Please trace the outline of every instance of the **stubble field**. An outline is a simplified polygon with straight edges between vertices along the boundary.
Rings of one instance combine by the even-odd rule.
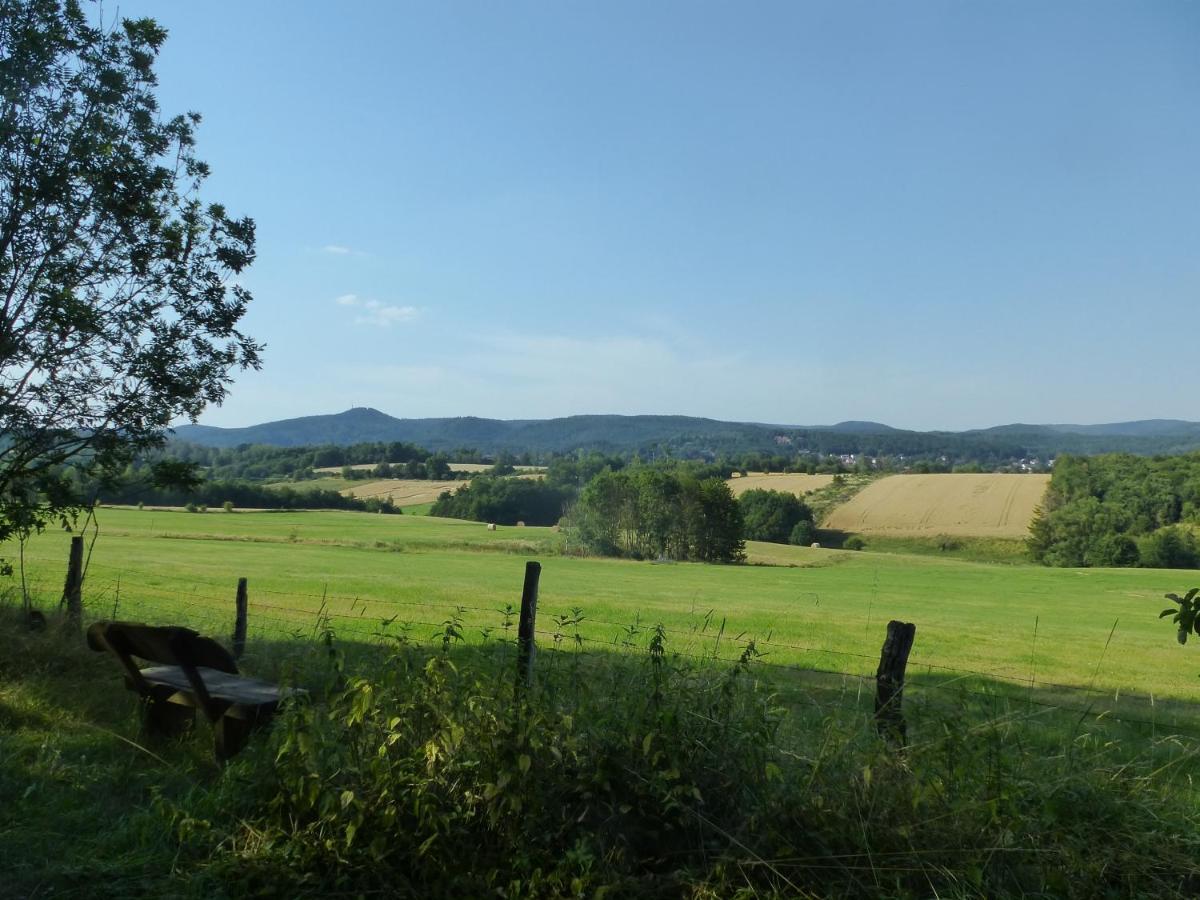
[[[823,524],[828,528],[846,532],[895,536],[930,536],[942,534],[963,537],[1020,538],[1026,535],[1035,510],[1041,502],[1049,481],[1048,475],[994,474],[931,474],[927,475],[892,475],[873,482],[830,513]]]
[[[734,495],[738,497],[750,490],[770,490],[791,493],[802,498],[806,493],[823,488],[832,483],[833,475],[825,474],[805,474],[761,473],[751,472],[746,475],[732,478],[727,481]]]

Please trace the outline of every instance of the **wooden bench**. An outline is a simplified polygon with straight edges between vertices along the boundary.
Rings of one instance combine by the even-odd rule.
[[[264,681],[240,675],[233,657],[219,643],[188,628],[120,622],[99,622],[88,628],[87,641],[92,650],[113,652],[125,674],[126,686],[141,695],[144,705],[144,726],[149,734],[175,737],[192,727],[198,707],[215,729],[215,757],[224,762],[245,746],[252,728],[269,720],[283,698],[303,691],[291,691]],[[161,665],[139,669],[135,658]]]

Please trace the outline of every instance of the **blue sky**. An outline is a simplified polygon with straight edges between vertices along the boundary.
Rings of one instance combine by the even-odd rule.
[[[673,413],[801,425],[870,418],[901,427],[956,429],[1012,422],[1094,422],[1156,417],[1200,418],[1200,4],[1184,2],[636,3],[153,2],[124,0],[121,15],[153,14],[172,33],[158,65],[163,112],[200,110],[199,151],[214,169],[205,196],[258,221],[258,261],[243,280],[256,297],[245,327],[268,345],[262,372],[240,375],[227,403],[200,420],[225,427],[368,405],[400,417],[462,415],[533,419],[578,413]]]

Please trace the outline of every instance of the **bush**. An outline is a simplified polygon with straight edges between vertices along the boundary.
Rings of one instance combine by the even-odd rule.
[[[194,502],[188,501],[184,506],[185,511],[190,513],[194,513],[198,512],[198,506]]]
[[[847,550],[860,551],[864,549],[866,545],[865,539],[857,535],[852,535],[843,542],[842,548]]]
[[[781,543],[789,542],[791,533],[799,522],[812,523],[813,515],[809,507],[793,494],[779,491],[755,489],[747,491],[738,499],[744,525],[743,535],[745,539]]]
[[[802,546],[810,546],[813,542],[817,540],[817,530],[811,521],[802,520],[796,523],[790,533],[788,542],[793,545]]]
[[[222,504],[222,508],[226,513],[230,513],[234,512],[234,503],[230,500],[225,500]]]

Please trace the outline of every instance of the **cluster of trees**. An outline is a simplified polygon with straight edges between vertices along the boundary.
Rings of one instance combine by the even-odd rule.
[[[381,462],[370,468],[355,468],[349,465],[343,466],[341,476],[348,480],[362,480],[394,478],[425,480],[445,480],[454,478],[456,474],[451,468],[449,462],[444,455],[434,454],[424,461],[415,459],[402,463]],[[469,478],[469,473],[457,473],[460,477]]]
[[[1181,456],[1148,458],[1122,454],[1082,457],[1064,456],[1058,460],[1043,504],[1032,524],[1027,542],[1032,559],[1052,566],[1137,566],[1171,568],[1200,568],[1200,552],[1193,528],[1200,525],[1200,452]]]
[[[700,478],[686,468],[639,467],[617,471],[604,471],[593,478],[582,491],[570,515],[573,531],[583,547],[596,554],[641,559],[666,559],[717,562],[739,562],[745,558],[741,509],[724,480],[714,477]]]
[[[430,515],[511,525],[521,522],[530,525],[553,525],[558,523],[574,494],[572,489],[540,480],[502,477],[485,474],[477,476],[454,492],[443,492],[431,508]]]
[[[744,539],[809,546],[816,538],[816,528],[812,510],[801,500],[792,493],[757,489],[745,492],[738,500],[744,522]]]

